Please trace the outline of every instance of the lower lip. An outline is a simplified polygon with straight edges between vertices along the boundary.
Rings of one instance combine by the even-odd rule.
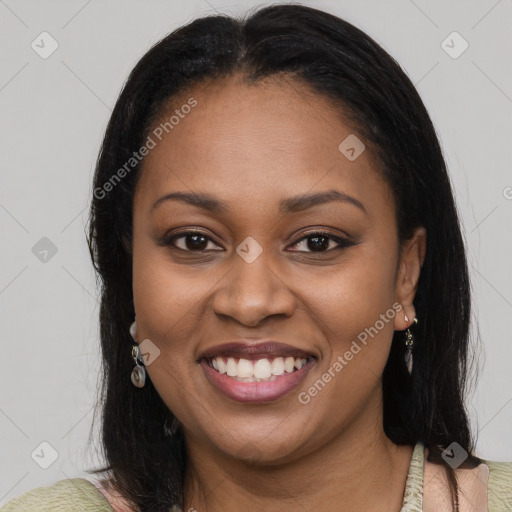
[[[315,358],[310,358],[302,368],[291,373],[286,373],[280,376],[276,376],[276,379],[272,381],[250,382],[242,382],[234,379],[213,369],[205,359],[201,360],[201,365],[210,383],[225,395],[234,400],[240,402],[260,403],[274,401],[284,396],[289,393],[303,381],[310,370],[316,362]]]

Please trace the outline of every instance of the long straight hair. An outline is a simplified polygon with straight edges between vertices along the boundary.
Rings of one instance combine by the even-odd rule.
[[[143,389],[136,389],[129,380],[133,363],[129,330],[135,314],[132,293],[132,203],[141,165],[137,165],[110,189],[104,186],[144,143],[152,122],[171,100],[196,85],[238,73],[251,83],[276,75],[290,78],[331,101],[335,110],[353,124],[374,155],[381,174],[393,190],[400,246],[409,238],[417,225],[427,228],[427,247],[414,302],[419,322],[412,330],[415,338],[413,371],[410,377],[403,362],[404,351],[403,332],[395,331],[383,378],[384,432],[394,443],[412,445],[421,441],[429,450],[429,460],[445,466],[456,506],[458,491],[453,469],[440,454],[454,441],[469,454],[462,467],[474,467],[482,460],[475,456],[464,400],[469,367],[470,287],[464,243],[449,177],[436,133],[426,109],[411,81],[392,57],[363,31],[334,15],[305,6],[280,4],[264,7],[241,19],[222,15],[206,16],[179,28],[158,42],[141,58],[126,81],[109,120],[96,165],[87,240],[101,290],[100,327],[102,358],[101,387],[96,407],[102,415],[101,448],[108,465],[89,473],[107,473],[118,491],[140,511],[165,512],[173,505],[183,506],[183,482],[187,459],[182,427],[173,432],[174,415],[163,402],[149,377]]]

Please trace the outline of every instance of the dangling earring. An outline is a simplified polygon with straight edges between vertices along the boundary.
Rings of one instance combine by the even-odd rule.
[[[406,333],[406,339],[405,344],[407,349],[404,358],[408,371],[410,375],[412,374],[413,362],[413,356],[412,351],[414,339],[409,327],[408,326]],[[413,322],[416,324],[418,323],[418,319],[415,317]],[[409,320],[406,314],[405,317],[405,321],[408,322]]]
[[[132,346],[132,357],[136,365],[133,369],[131,373],[131,381],[134,386],[140,388],[144,387],[145,383],[146,375],[146,371],[143,363],[143,359],[141,355],[139,346],[136,344]],[[132,338],[135,342],[136,330],[136,322],[134,321],[131,325],[129,331]]]

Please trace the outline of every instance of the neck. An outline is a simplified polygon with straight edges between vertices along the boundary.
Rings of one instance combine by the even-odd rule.
[[[184,510],[194,509],[204,512],[233,512],[241,510],[252,511],[280,512],[284,509],[321,510],[325,512],[337,512],[348,510],[354,512],[397,511],[401,509],[407,475],[413,447],[395,445],[385,434],[382,428],[382,411],[375,417],[375,404],[368,404],[367,408],[346,428],[314,451],[284,464],[250,464],[212,451],[205,444],[187,442],[188,460],[184,488]]]

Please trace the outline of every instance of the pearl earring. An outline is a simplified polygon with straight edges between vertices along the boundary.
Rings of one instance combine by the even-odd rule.
[[[140,388],[144,387],[146,378],[146,372],[143,359],[141,355],[139,346],[135,343],[132,347],[132,357],[134,360],[136,366],[133,369],[131,373],[131,381],[134,386]],[[136,320],[131,325],[129,331],[131,336],[134,341],[136,341]]]

